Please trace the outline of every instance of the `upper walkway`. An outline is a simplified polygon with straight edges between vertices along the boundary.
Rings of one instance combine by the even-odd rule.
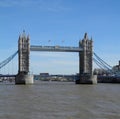
[[[38,46],[32,45],[31,47],[30,45],[30,50],[33,51],[46,51],[59,52],[79,52],[83,51],[83,49],[78,47],[71,47],[57,46]]]

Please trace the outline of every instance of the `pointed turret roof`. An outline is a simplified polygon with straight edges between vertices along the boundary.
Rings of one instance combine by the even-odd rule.
[[[88,37],[87,33],[85,33],[84,38],[84,39],[88,39]]]
[[[25,30],[23,30],[22,37],[25,38],[26,38]]]

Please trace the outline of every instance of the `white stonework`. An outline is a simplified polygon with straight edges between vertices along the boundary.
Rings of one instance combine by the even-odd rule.
[[[33,75],[29,74],[27,75],[25,75],[25,84],[33,84],[34,82]]]

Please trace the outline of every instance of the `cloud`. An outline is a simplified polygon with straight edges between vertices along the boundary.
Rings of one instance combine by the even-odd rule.
[[[0,1],[0,7],[11,7],[20,5],[19,1],[17,0],[11,0],[13,1],[9,0],[3,0],[5,1]]]
[[[28,6],[32,4],[33,2],[30,0],[31,1],[25,0],[27,1],[20,0],[22,1],[16,0],[3,0],[5,1],[0,1],[0,7],[12,7],[16,6],[17,7]]]
[[[64,66],[70,66],[68,65],[72,66],[76,66],[80,63],[79,62],[75,60],[70,60],[72,59],[68,60],[64,59],[55,60],[57,59],[52,59],[48,61],[46,58],[45,60],[33,61],[31,61],[31,65],[38,66],[38,65],[43,66],[49,66],[47,65],[51,66],[55,66],[53,65],[57,66],[55,65]]]
[[[60,52],[31,52],[31,57],[39,57],[37,58],[42,57],[43,57],[47,58],[45,57],[50,58],[68,58],[66,59],[71,58],[69,59],[74,58],[74,59],[78,58],[78,53],[76,56],[76,53],[72,53]]]
[[[56,57],[60,57],[63,56],[59,53],[56,53],[46,52],[31,52],[31,56],[34,57],[52,57],[52,58]]]
[[[48,61],[45,60],[41,61],[36,61],[38,62],[31,61],[30,66],[31,64],[30,70],[35,73],[39,74],[41,72],[47,72],[51,74],[73,74],[79,71],[79,63],[74,61],[75,60],[68,60],[70,61],[66,60],[54,60]]]
[[[62,0],[3,0],[1,1],[0,2],[0,7],[8,8],[13,7],[26,7],[26,8],[30,7],[31,9],[31,7],[35,9],[37,8],[41,10],[42,11],[48,11],[55,12],[68,10],[69,9],[65,6],[64,5]]]
[[[57,53],[51,52],[53,53],[49,52],[50,53],[46,52],[48,53],[42,52],[38,53],[34,53],[36,54],[32,53],[35,55],[32,55],[30,59],[31,59],[30,62],[31,70],[36,73],[44,72],[48,72],[54,74],[59,74],[57,73],[66,74],[71,74],[77,72],[78,72],[79,64],[79,56],[74,54],[75,53]]]

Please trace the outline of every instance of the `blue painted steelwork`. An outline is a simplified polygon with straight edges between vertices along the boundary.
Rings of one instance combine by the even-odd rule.
[[[109,71],[107,72],[110,73],[112,75],[118,73],[114,70],[113,70],[112,66],[111,66],[103,60],[95,53],[93,53],[95,57],[94,56],[93,60],[97,65],[99,67],[103,70]]]
[[[0,69],[10,62],[17,54],[18,52],[17,50],[16,52],[5,60],[0,63]]]
[[[98,60],[104,67],[108,69],[112,69],[112,66],[111,66],[103,60],[95,53],[94,54],[95,56]]]

